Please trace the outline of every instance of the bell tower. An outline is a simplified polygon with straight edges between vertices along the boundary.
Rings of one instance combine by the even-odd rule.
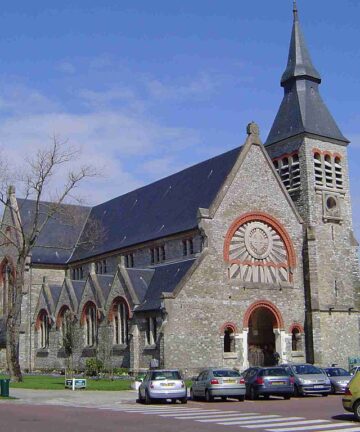
[[[304,247],[303,254],[306,321],[304,325],[306,334],[306,347],[307,361],[321,364],[336,363],[347,366],[348,358],[359,353],[359,298],[360,286],[359,265],[357,251],[358,244],[353,234],[351,201],[349,184],[347,146],[349,142],[342,133],[323,101],[319,92],[321,77],[313,64],[301,30],[296,2],[294,0],[293,11],[293,24],[287,65],[281,79],[281,85],[284,89],[284,96],[265,144],[268,152],[283,183],[295,204],[304,221]]]

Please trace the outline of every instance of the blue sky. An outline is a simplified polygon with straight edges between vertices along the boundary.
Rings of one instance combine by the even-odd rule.
[[[286,64],[292,21],[292,1],[186,0],[176,1],[76,0],[56,2],[15,0],[3,2],[0,18],[0,145],[11,157],[22,156],[40,145],[46,145],[54,133],[83,149],[83,159],[105,167],[103,177],[87,184],[82,191],[90,204],[100,202],[167,175],[184,167],[240,145],[244,142],[246,124],[253,119],[259,124],[264,142],[284,93],[278,82]],[[360,83],[359,76],[360,4],[359,0],[325,1],[298,0],[300,19],[312,60],[322,76],[321,94],[345,136],[352,141],[349,152],[355,227],[360,238]]]

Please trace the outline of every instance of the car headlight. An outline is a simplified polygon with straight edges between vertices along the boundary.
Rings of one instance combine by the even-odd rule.
[[[302,384],[310,384],[312,383],[311,380],[307,380],[305,379],[299,378],[299,382]]]

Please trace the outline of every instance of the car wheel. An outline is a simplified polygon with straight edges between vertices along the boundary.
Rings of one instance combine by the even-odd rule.
[[[263,397],[265,400],[269,400],[269,398],[270,396],[266,394],[267,395],[263,395]]]
[[[148,405],[152,403],[152,400],[150,396],[149,395],[148,391],[146,389],[145,394],[145,404]]]
[[[192,387],[190,390],[190,396],[191,400],[196,401],[197,399],[197,398],[194,394]]]
[[[286,400],[290,400],[291,399],[291,395],[287,394],[288,395],[284,395],[284,399]]]
[[[175,399],[171,399],[171,403],[174,404],[176,404],[177,400],[176,397]]]
[[[143,401],[140,391],[138,393],[138,403],[143,403]]]
[[[251,387],[250,390],[249,395],[251,400],[257,400],[258,398],[258,394],[256,390],[255,391],[254,387]]]
[[[221,401],[225,401],[228,399],[226,398],[228,397],[224,396],[220,398],[223,400]]]
[[[213,400],[213,398],[208,390],[206,390],[205,395],[205,400],[208,402],[212,402]]]
[[[300,397],[301,395],[301,393],[298,386],[296,384],[294,387],[294,396],[296,397]]]
[[[334,385],[332,383],[331,388],[331,392],[332,394],[336,394],[336,390]]]
[[[187,404],[187,397],[183,397],[185,398],[181,398],[181,404]]]
[[[327,397],[328,395],[328,393],[323,393],[322,395],[323,397]]]
[[[238,397],[239,402],[243,402],[245,400],[245,396],[243,395]]]
[[[360,400],[358,400],[354,405],[354,414],[357,420],[360,421]]]

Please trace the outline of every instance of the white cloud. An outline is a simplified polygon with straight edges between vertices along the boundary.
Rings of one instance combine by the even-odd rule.
[[[69,145],[82,150],[81,158],[73,161],[71,165],[75,168],[81,164],[93,164],[103,173],[103,177],[89,181],[79,190],[91,204],[101,202],[140,186],[145,182],[141,170],[136,171],[136,167],[143,166],[145,174],[155,180],[170,172],[171,161],[168,157],[167,169],[163,158],[162,171],[158,160],[174,151],[180,152],[183,148],[193,145],[198,141],[194,131],[182,128],[165,126],[150,116],[134,108],[128,100],[136,102],[136,98],[132,90],[124,88],[111,91],[97,92],[83,89],[80,93],[81,101],[86,100],[91,101],[89,112],[81,113],[72,113],[66,112],[39,93],[28,89],[22,89],[24,97],[19,93],[6,93],[3,97],[3,107],[7,114],[0,122],[0,145],[6,152],[8,159],[18,164],[27,156],[33,155],[37,148],[50,145],[53,135],[69,141]],[[61,170],[54,180],[54,187],[59,187],[64,182],[65,171]],[[30,103],[22,104],[21,101],[25,99],[31,100],[34,95],[38,95],[32,99],[38,101],[33,111]],[[120,102],[118,107],[111,107],[114,100]],[[51,106],[54,110],[45,111]],[[126,99],[122,105],[122,99]],[[154,169],[157,164],[158,170]]]
[[[157,99],[164,100],[182,100],[192,98],[202,99],[207,98],[210,94],[214,92],[219,84],[217,79],[204,73],[191,81],[184,84],[174,85],[165,83],[159,80],[153,79],[146,80],[145,84],[151,96]]]

